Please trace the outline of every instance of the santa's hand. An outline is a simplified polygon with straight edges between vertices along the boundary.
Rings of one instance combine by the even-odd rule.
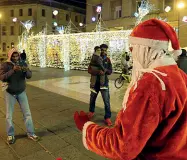
[[[84,124],[89,121],[89,119],[87,115],[84,111],[80,111],[80,115],[77,110],[74,114],[74,120],[77,127],[80,131],[82,131]]]

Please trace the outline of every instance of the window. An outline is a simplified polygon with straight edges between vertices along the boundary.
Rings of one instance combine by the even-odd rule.
[[[42,9],[42,16],[45,17],[45,9]]]
[[[52,12],[52,18],[55,19],[56,17]]]
[[[14,26],[11,26],[10,29],[10,35],[14,35]]]
[[[19,16],[23,16],[23,9],[19,9]]]
[[[32,8],[29,8],[28,11],[28,16],[32,16]]]
[[[7,51],[6,50],[6,43],[3,43],[2,49],[3,47],[3,52]]]
[[[6,35],[6,26],[3,26],[2,29],[2,35]]]
[[[69,14],[66,14],[66,21],[69,21]]]
[[[164,3],[164,9],[168,6],[172,7],[170,8],[173,9],[174,5],[174,0],[165,0]]]
[[[83,21],[85,25],[86,23],[86,17],[84,15],[83,19],[85,19]]]
[[[14,42],[11,43],[11,48],[14,48]]]
[[[75,22],[78,22],[78,16],[76,14],[75,18]]]
[[[10,10],[10,16],[13,17],[14,17],[14,10]]]
[[[52,27],[52,32],[55,33],[56,29],[56,27]]]
[[[121,6],[117,6],[115,9],[115,16],[113,17],[118,18],[119,18],[123,15],[121,14],[122,12],[122,7]]]

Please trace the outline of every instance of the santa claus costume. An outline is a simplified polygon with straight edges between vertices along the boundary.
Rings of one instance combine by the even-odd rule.
[[[115,160],[187,160],[187,75],[181,70],[177,66],[173,56],[178,56],[181,52],[178,40],[175,32],[170,25],[162,21],[155,19],[151,19],[138,25],[132,32],[129,38],[129,44],[131,44],[132,50],[133,65],[132,80],[125,94],[123,102],[123,106],[121,110],[118,114],[113,128],[103,127],[89,121],[86,115],[82,110],[80,114],[77,111],[74,115],[74,119],[77,126],[83,133],[83,143],[85,148],[102,156],[108,158]],[[173,53],[168,53],[168,44],[170,40],[172,44]]]

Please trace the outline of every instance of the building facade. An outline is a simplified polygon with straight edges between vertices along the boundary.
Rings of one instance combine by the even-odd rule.
[[[52,1],[44,0],[26,0],[22,1],[14,0],[1,0],[0,3],[0,59],[6,58],[7,54],[7,51],[18,44],[18,37],[22,34],[25,29],[21,22],[25,22],[26,21],[31,20],[34,22],[34,26],[31,30],[30,32],[32,32],[36,34],[40,32],[47,26],[47,34],[55,34],[56,32],[56,27],[54,25],[55,22],[58,26],[66,26],[71,21],[79,30],[83,29],[79,26],[79,23],[84,23],[85,21],[85,13],[86,13],[85,9],[80,8],[61,3],[56,2],[51,0]],[[58,10],[58,14],[55,16],[53,13],[54,10]],[[17,17],[17,21],[13,22],[13,21]]]
[[[123,30],[130,29],[134,28],[136,20],[136,18],[134,14],[138,11],[138,7],[140,6],[141,2],[141,0],[87,0],[86,17],[86,30],[88,31],[92,31],[95,29],[97,21],[98,20],[100,16],[104,23],[103,24],[104,28],[106,28],[110,30]],[[154,5],[154,10],[152,10],[149,14],[145,16],[143,20],[146,20],[152,18],[157,18],[159,17],[163,19],[166,19],[168,23],[172,25],[177,32],[181,46],[182,47],[187,47],[187,23],[183,22],[182,20],[184,16],[187,16],[187,0],[149,0],[150,4]],[[179,2],[183,2],[184,6],[183,8],[178,8],[177,6]],[[165,12],[165,8],[168,6],[172,7],[171,8],[170,12]],[[98,6],[102,8],[100,13],[97,12]]]

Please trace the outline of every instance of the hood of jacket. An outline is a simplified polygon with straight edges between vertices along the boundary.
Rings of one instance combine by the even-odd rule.
[[[16,48],[12,48],[10,51],[9,49],[7,62],[9,62],[13,63],[11,60],[12,55],[15,51],[16,52],[19,54],[20,57],[20,54]]]

